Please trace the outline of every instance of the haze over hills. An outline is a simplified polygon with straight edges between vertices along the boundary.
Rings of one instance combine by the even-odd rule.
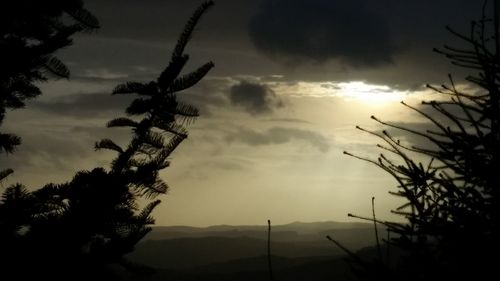
[[[154,227],[150,234],[142,242],[138,244],[135,251],[128,256],[132,261],[150,266],[158,270],[158,276],[174,276],[179,280],[196,280],[200,275],[206,280],[245,280],[250,276],[264,276],[267,269],[267,225],[217,225],[206,227],[174,226],[164,226]],[[271,249],[276,271],[282,272],[284,280],[291,280],[301,272],[306,272],[305,268],[316,268],[316,272],[331,271],[330,267],[334,266],[336,272],[348,272],[348,266],[341,260],[345,253],[325,238],[328,234],[353,251],[357,251],[375,244],[373,225],[368,223],[349,223],[328,221],[309,223],[296,222],[288,224],[272,226],[271,237]]]
[[[364,228],[368,227],[372,224],[359,222],[338,222],[334,221],[314,222],[296,222],[280,225],[272,225],[273,230],[285,231],[290,230],[304,232],[308,232],[329,229],[341,229]],[[201,231],[205,232],[216,231],[224,231],[236,229],[241,230],[260,230],[267,229],[267,225],[227,225],[224,224],[220,225],[216,225],[204,227],[182,226],[158,226],[154,227],[153,231],[162,230],[188,232],[194,232]]]
[[[342,233],[350,233],[348,234],[361,233],[366,234],[370,231],[373,231],[373,225],[368,223],[360,223],[327,221],[325,222],[311,222],[307,223],[299,222],[295,222],[288,224],[272,226],[272,230],[273,240],[286,240],[288,239],[296,241],[324,239],[325,235],[342,235]],[[156,240],[180,238],[193,237],[210,237],[214,236],[225,237],[240,237],[245,236],[263,239],[267,239],[267,225],[239,225],[235,226],[229,225],[216,225],[205,227],[177,226],[160,226],[154,227],[152,231],[145,237],[145,240]]]

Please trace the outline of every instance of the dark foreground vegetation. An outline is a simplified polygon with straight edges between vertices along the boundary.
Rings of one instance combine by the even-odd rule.
[[[377,159],[360,157],[348,152],[347,154],[375,164],[395,178],[398,184],[397,190],[390,192],[403,199],[406,203],[393,212],[400,215],[406,220],[403,224],[378,220],[374,214],[365,218],[387,229],[393,236],[386,242],[402,253],[398,260],[391,260],[381,249],[375,262],[365,261],[352,254],[353,266],[362,280],[486,280],[498,275],[498,260],[495,256],[499,253],[500,176],[500,0],[491,0],[482,2],[482,17],[471,24],[470,31],[458,32],[449,27],[449,31],[459,39],[459,47],[446,45],[434,51],[449,59],[454,65],[468,69],[470,73],[463,83],[449,75],[449,82],[439,87],[427,85],[438,94],[435,100],[424,101],[418,106],[404,105],[428,121],[428,129],[424,131],[403,125],[386,122],[372,116],[374,120],[386,128],[382,132],[359,129],[375,136],[382,142],[378,145],[382,152]]]
[[[155,223],[150,214],[161,201],[152,199],[167,191],[168,185],[158,177],[159,171],[169,166],[169,157],[174,150],[187,136],[187,130],[183,127],[198,116],[198,109],[178,101],[175,93],[191,87],[201,80],[214,65],[210,62],[187,74],[180,75],[190,56],[183,53],[202,14],[214,3],[205,1],[194,13],[186,25],[177,42],[168,65],[156,80],[148,82],[128,82],[116,87],[111,94],[136,95],[126,110],[127,117],[121,117],[108,121],[107,127],[125,127],[131,129],[131,140],[125,147],[121,147],[110,139],[104,139],[95,143],[95,150],[107,149],[118,153],[109,168],[98,167],[90,171],[79,171],[70,182],[59,184],[48,184],[31,192],[20,183],[7,187],[3,193],[0,205],[0,261],[2,277],[18,280],[26,280],[34,278],[45,280],[113,280],[136,274],[144,276],[150,271],[145,268],[128,262],[124,257],[152,229],[148,226]],[[99,27],[97,19],[83,7],[82,1],[36,1],[17,1],[7,9],[2,8],[0,54],[2,58],[0,73],[0,123],[4,117],[7,109],[16,109],[24,106],[24,101],[42,94],[35,83],[48,80],[51,75],[67,78],[70,72],[54,55],[55,51],[71,44],[71,36],[77,32],[94,30]],[[14,135],[1,133],[0,138],[0,152],[11,153],[22,139]],[[0,180],[14,172],[1,167]],[[150,202],[140,209],[138,203],[142,197]]]

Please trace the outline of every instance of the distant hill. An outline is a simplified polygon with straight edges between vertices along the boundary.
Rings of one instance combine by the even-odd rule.
[[[364,223],[325,222],[307,223],[295,222],[290,224],[272,226],[272,241],[279,242],[294,242],[317,241],[325,240],[326,235],[334,236],[346,246],[357,249],[374,244],[374,230],[372,224]],[[178,226],[164,226],[154,227],[152,231],[145,237],[145,240],[159,240],[183,238],[222,237],[234,238],[239,237],[249,237],[259,239],[267,240],[267,226],[255,226],[243,225],[239,226],[221,225],[201,228],[200,227]]]
[[[192,270],[206,266],[216,266],[213,264],[224,264],[224,267],[229,268],[228,263],[240,264],[266,255],[267,251],[267,226],[240,226],[220,225],[201,228],[185,226],[173,226],[155,227],[145,240],[137,245],[135,251],[128,256],[132,261],[145,264],[153,267],[172,270]],[[282,258],[287,260],[287,265],[292,258],[294,261],[312,259],[331,259],[344,255],[342,251],[324,237],[329,234],[355,252],[364,247],[371,246],[375,244],[373,225],[364,223],[352,223],[330,222],[306,223],[295,222],[290,224],[272,226],[272,254],[278,260]],[[245,268],[244,264],[235,268]]]
[[[232,233],[237,234],[238,232],[255,233],[267,232],[267,225],[239,225],[235,226],[229,225],[214,225],[216,226],[202,227],[180,226],[158,226],[154,227],[152,232],[145,239],[157,239],[189,237],[217,236],[218,233]],[[354,229],[365,229],[369,228],[373,229],[373,225],[368,223],[337,222],[331,221],[324,222],[312,222],[308,223],[300,222],[294,222],[289,224],[272,226],[272,233],[287,233],[290,235],[300,235],[315,234],[329,230]]]
[[[129,255],[129,258],[134,261],[158,268],[175,269],[180,269],[191,268],[214,263],[227,262],[233,260],[261,256],[266,254],[267,241],[255,238],[243,237],[230,238],[224,237],[203,237],[201,238],[183,238],[163,240],[150,240],[139,244],[134,252]],[[333,257],[341,255],[343,253],[327,240],[312,242],[298,242],[294,243],[272,242],[272,253],[277,256],[294,258],[297,257],[328,256]]]

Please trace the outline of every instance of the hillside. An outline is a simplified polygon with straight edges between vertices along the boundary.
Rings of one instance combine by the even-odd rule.
[[[267,278],[267,226],[259,226],[245,225],[241,226],[219,225],[206,227],[172,226],[165,226],[155,227],[142,243],[138,244],[135,251],[127,257],[132,261],[152,267],[158,271],[153,280],[166,280],[167,278],[179,280],[259,280]],[[271,242],[273,265],[277,275],[282,280],[324,280],[325,276],[336,276],[336,280],[347,280],[351,273],[349,268],[343,259],[345,253],[325,238],[326,234],[332,236],[352,250],[356,251],[374,245],[374,232],[372,224],[331,222],[305,223],[296,222],[290,224],[273,226]]]

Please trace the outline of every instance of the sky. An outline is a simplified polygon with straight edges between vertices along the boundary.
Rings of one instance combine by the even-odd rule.
[[[160,198],[163,202],[154,212],[157,225],[265,224],[268,218],[276,224],[333,220],[348,221],[347,213],[371,216],[371,197],[375,196],[377,217],[388,220],[401,220],[389,211],[403,203],[388,193],[396,190],[396,182],[386,173],[369,163],[344,155],[343,150],[376,159],[379,153],[376,138],[355,129],[356,124],[375,131],[383,128],[369,117],[374,115],[386,121],[421,128],[427,127],[422,118],[400,104],[401,100],[417,105],[420,100],[436,98],[436,94],[424,88],[427,83],[440,85],[446,81],[449,72],[460,82],[469,72],[452,66],[446,59],[431,50],[444,45],[461,46],[461,42],[447,32],[445,26],[468,33],[471,20],[481,17],[481,6],[478,0],[349,0],[216,0],[214,5],[202,19],[186,51],[191,56],[185,71],[192,70],[211,59],[216,66],[198,85],[179,94],[178,98],[199,108],[201,116],[188,127],[190,135],[173,154],[171,166],[161,172],[161,176],[170,186],[168,193]],[[23,143],[15,154],[1,157],[2,166],[14,168],[15,174],[2,183],[1,189],[17,181],[35,189],[51,182],[60,183],[70,180],[77,171],[101,166],[107,167],[115,155],[93,149],[94,142],[103,138],[111,138],[122,144],[127,143],[131,134],[126,130],[105,128],[106,121],[123,115],[129,99],[110,95],[113,88],[123,81],[154,81],[168,62],[171,51],[186,21],[201,1],[196,0],[87,0],[85,5],[101,21],[101,28],[96,33],[76,35],[73,45],[57,53],[71,71],[71,77],[41,84],[42,96],[28,103],[25,109],[9,112],[4,123],[4,131],[22,136]],[[401,140],[415,143],[420,141],[402,133]]]

